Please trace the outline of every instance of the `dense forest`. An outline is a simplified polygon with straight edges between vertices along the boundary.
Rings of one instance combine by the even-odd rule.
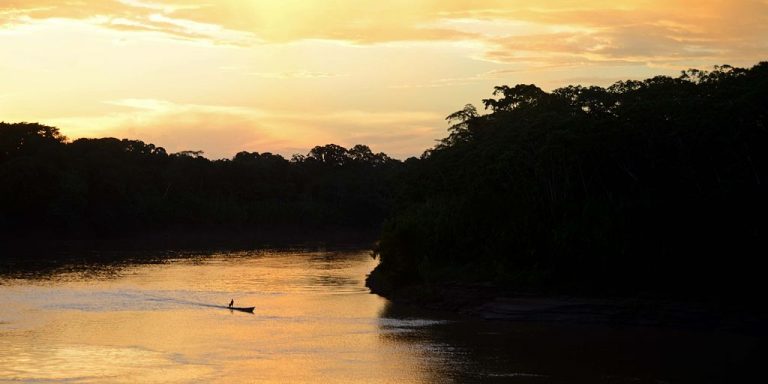
[[[333,144],[315,147],[306,155],[295,155],[289,160],[271,153],[240,152],[230,160],[208,160],[198,150],[169,154],[161,147],[139,141],[113,138],[67,140],[56,128],[34,123],[0,123],[0,229],[7,234],[36,230],[66,234],[106,235],[124,231],[232,229],[265,230],[283,229],[304,230],[352,227],[376,231],[388,211],[390,178],[400,163],[361,144],[348,149]]]
[[[194,150],[174,153],[141,141],[110,138],[67,140],[56,128],[34,123],[0,123],[0,228],[6,234],[42,231],[102,234],[114,232],[196,228],[366,228],[380,231],[376,252],[381,262],[368,281],[379,292],[392,292],[400,287],[482,283],[514,290],[622,295],[647,294],[729,297],[758,290],[762,276],[758,261],[764,257],[768,210],[768,62],[749,69],[721,66],[710,72],[689,69],[677,77],[660,76],[642,81],[621,81],[607,88],[571,86],[546,92],[533,85],[499,86],[484,103],[486,114],[469,105],[449,116],[449,136],[419,157],[400,162],[360,144],[349,149],[330,143],[289,159],[274,154],[241,152],[231,159],[210,161]]]
[[[419,160],[405,161],[406,169],[394,185],[396,213],[385,223],[378,248],[381,261],[368,283],[377,290],[387,292],[404,285],[483,282],[513,290],[615,295],[655,295],[693,297],[754,296],[762,284],[761,259],[765,258],[768,222],[768,62],[763,62],[748,70],[723,65],[710,72],[687,70],[676,78],[661,76],[641,81],[620,81],[607,88],[572,86],[545,92],[533,85],[499,86],[483,104],[488,113],[481,116],[472,104],[449,116],[451,134]]]

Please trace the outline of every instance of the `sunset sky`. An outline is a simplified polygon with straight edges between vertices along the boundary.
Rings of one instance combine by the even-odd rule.
[[[768,0],[695,1],[679,0],[610,1],[418,0],[114,0],[0,0],[0,122],[28,121],[57,126],[68,138],[112,136],[145,140],[173,151],[202,149],[209,158],[230,157],[242,150],[284,154],[305,153],[314,145],[334,143],[346,146],[362,143],[400,159],[419,154],[446,135],[445,115],[490,96],[494,84],[534,83],[547,90],[570,84],[607,85],[622,79],[640,79],[659,74],[676,75],[682,68],[708,68],[719,63],[746,67],[768,59]]]

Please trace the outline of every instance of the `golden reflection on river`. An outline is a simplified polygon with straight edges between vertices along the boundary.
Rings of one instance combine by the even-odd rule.
[[[272,383],[678,383],[739,382],[763,364],[764,340],[749,335],[695,330],[482,321],[394,305],[376,295],[369,294],[362,281],[376,264],[367,251],[253,251],[238,253],[213,253],[156,258],[141,256],[133,263],[108,261],[125,259],[126,255],[97,255],[96,261],[76,254],[52,267],[35,265],[27,275],[17,265],[15,277],[0,277],[0,382],[155,383],[239,382]],[[238,306],[256,306],[253,314],[222,309],[232,298]]]
[[[116,268],[103,267],[100,271],[64,271],[39,279],[3,279],[0,289],[0,380],[28,381],[125,382],[367,382],[418,383],[431,381],[428,353],[414,346],[392,343],[381,335],[392,324],[392,332],[408,331],[430,323],[411,323],[379,318],[386,300],[367,292],[362,281],[375,264],[367,251],[351,252],[256,252],[181,258],[158,264],[129,265]],[[256,307],[254,315],[210,306],[227,304],[231,298],[238,305]]]

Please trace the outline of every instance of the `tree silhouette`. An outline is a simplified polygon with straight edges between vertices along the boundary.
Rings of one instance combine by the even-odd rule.
[[[659,76],[641,81],[620,81],[607,88],[571,86],[545,92],[533,85],[498,86],[484,104],[490,113],[481,116],[470,104],[449,116],[449,136],[418,159],[410,159],[395,185],[396,211],[384,226],[377,251],[382,261],[372,275],[373,281],[393,287],[421,284],[489,282],[512,289],[611,294],[652,294],[694,297],[733,296],[758,290],[761,243],[768,233],[764,219],[768,214],[766,179],[768,171],[768,62],[749,69],[720,66],[711,71],[685,70],[678,78]]]
[[[307,155],[295,155],[290,162],[278,154],[239,151],[231,160],[208,160],[201,151],[186,151],[170,154],[163,148],[137,140],[109,138],[76,140],[70,143],[53,127],[26,123],[9,124],[1,123],[0,132],[0,228],[9,234],[37,229],[64,234],[91,233],[98,236],[128,231],[207,229],[264,229],[294,232],[296,228],[307,229],[349,228],[373,230],[380,224],[388,209],[385,189],[399,162],[381,153],[373,153],[368,146],[357,145],[349,151],[337,145],[318,146]]]

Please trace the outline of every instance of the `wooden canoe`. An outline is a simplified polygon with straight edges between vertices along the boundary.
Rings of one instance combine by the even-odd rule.
[[[234,310],[253,313],[255,308],[256,307],[228,307],[229,309]]]
[[[225,308],[227,309],[240,311],[245,312],[253,313],[255,308],[256,307],[238,307],[220,306],[216,306],[220,308]]]

